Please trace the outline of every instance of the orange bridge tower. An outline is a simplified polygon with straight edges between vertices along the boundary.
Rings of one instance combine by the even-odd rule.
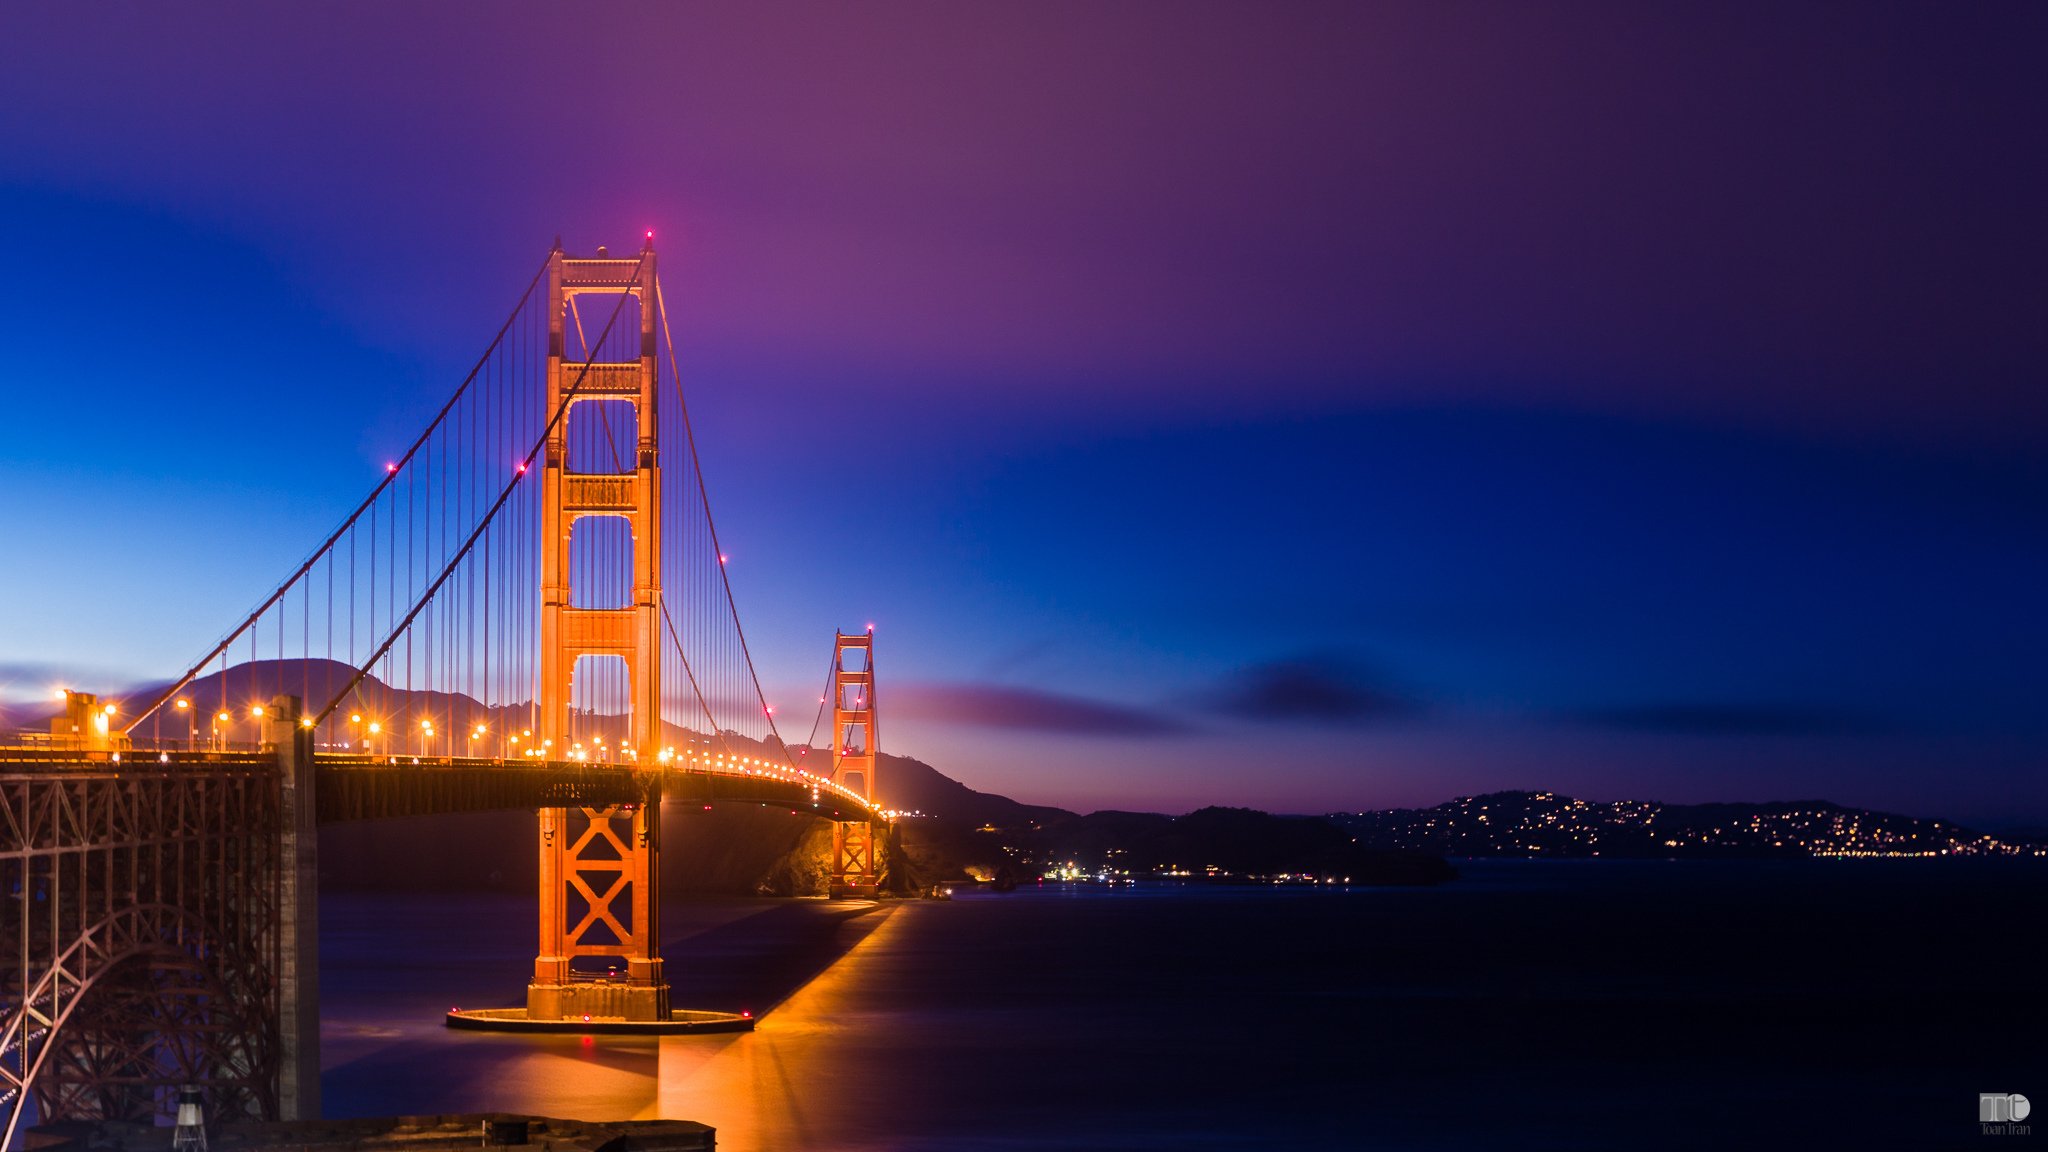
[[[648,760],[641,803],[598,808],[546,808],[539,811],[539,946],[528,996],[529,1020],[583,1017],[666,1022],[671,1010],[658,937],[659,773],[653,759],[660,745],[660,478],[656,413],[655,254],[650,240],[635,258],[568,258],[557,245],[548,265],[547,415],[563,412],[548,433],[542,482],[541,618],[536,738],[565,760],[573,755],[572,695],[581,664],[587,675],[596,662],[624,663],[629,702],[624,730],[613,729],[614,748],[594,755]],[[571,594],[593,575],[572,571],[571,544],[576,531],[606,517],[623,519],[630,534],[631,602],[597,607]],[[569,446],[579,403],[629,401],[635,429],[619,438],[606,426],[616,460],[610,471],[570,471]],[[565,356],[565,313],[574,310],[584,360]],[[602,349],[628,345],[632,326],[638,329],[638,358],[595,360]],[[609,317],[595,344],[582,343],[582,323],[597,316]],[[623,978],[593,979],[623,960]],[[616,452],[623,438],[635,440],[630,456]],[[587,312],[576,308],[584,296],[595,306]]]
[[[833,672],[834,751],[833,780],[872,803],[877,753],[874,669],[872,662],[872,629],[864,634],[835,633]],[[873,897],[877,894],[878,872],[874,825],[867,819],[835,822],[833,856],[828,888],[832,897]]]

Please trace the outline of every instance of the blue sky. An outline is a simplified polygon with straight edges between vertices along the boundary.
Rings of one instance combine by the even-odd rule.
[[[555,8],[217,7],[89,19],[60,6],[11,6],[0,23],[0,194],[18,272],[0,290],[11,425],[0,450],[0,693],[22,700],[59,681],[112,688],[176,669],[212,643],[355,502],[461,376],[558,232],[575,251],[657,230],[724,545],[770,695],[807,700],[834,628],[877,624],[887,749],[919,755],[974,786],[1062,806],[1183,810],[1216,801],[1295,811],[1421,803],[1500,786],[1687,801],[1812,796],[1989,823],[2048,820],[2041,595],[2048,548],[2043,252],[2038,10],[2019,7],[1732,8],[1209,6],[598,8],[571,27]],[[573,88],[545,82],[560,53],[616,64]]]

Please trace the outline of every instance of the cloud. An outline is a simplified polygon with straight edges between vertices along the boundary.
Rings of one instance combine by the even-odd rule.
[[[1214,693],[1218,706],[1229,715],[1260,722],[1330,724],[1360,724],[1411,716],[1420,710],[1416,703],[1351,660],[1333,655],[1307,654],[1246,667],[1227,678]]]
[[[105,693],[123,691],[131,685],[132,677],[83,666],[53,662],[23,661],[0,661],[0,704],[12,704],[18,707],[29,704],[47,704],[49,712],[59,709],[53,690],[58,686],[67,686]]]
[[[1776,736],[1838,735],[1869,729],[1867,718],[1826,708],[1777,703],[1661,702],[1648,704],[1569,712],[1561,717],[1568,723],[1626,732],[1660,735],[1731,736],[1755,735]]]
[[[1188,726],[1173,717],[1126,705],[1023,688],[983,684],[924,684],[907,686],[890,691],[884,707],[904,716],[930,721],[1003,729],[1100,736],[1144,736],[1173,734],[1188,731]]]

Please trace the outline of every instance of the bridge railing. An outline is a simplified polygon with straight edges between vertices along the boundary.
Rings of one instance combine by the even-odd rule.
[[[108,769],[146,769],[154,766],[188,764],[254,766],[274,764],[275,753],[252,743],[226,751],[202,751],[142,749],[100,750],[81,748],[52,747],[48,745],[0,745],[0,764]]]
[[[631,773],[658,773],[665,777],[716,776],[757,779],[812,791],[821,800],[829,796],[837,807],[872,814],[879,811],[856,792],[820,775],[779,765],[767,759],[713,754],[688,754],[657,758],[654,762],[599,760],[552,760],[533,757],[479,757],[316,751],[316,761],[323,766],[368,768],[391,767],[435,767],[536,772],[607,769]]]
[[[704,768],[672,763],[648,765],[516,758],[442,757],[399,755],[315,754],[319,820],[329,822],[472,811],[566,807],[599,807],[644,803],[657,793],[672,802],[741,802],[788,806],[792,812],[808,811],[825,820],[875,819],[878,812],[799,773],[776,772],[749,765]]]
[[[589,792],[593,797],[627,796],[629,782],[657,777],[675,783],[678,795],[689,795],[691,778],[763,783],[780,800],[808,793],[811,807],[842,814],[874,816],[879,812],[857,793],[821,776],[759,758],[708,753],[673,756],[651,763],[540,759],[529,757],[475,757],[316,751],[315,762],[320,768],[371,772],[387,769],[422,769],[465,774],[502,774],[511,779],[555,779],[609,782]],[[0,763],[36,768],[134,772],[227,767],[276,767],[275,747],[249,744],[227,750],[147,749],[99,750],[42,746],[0,746]],[[726,799],[740,795],[731,789],[705,792],[708,799]]]

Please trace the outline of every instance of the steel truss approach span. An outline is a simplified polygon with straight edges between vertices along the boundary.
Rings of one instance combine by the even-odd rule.
[[[702,1016],[668,1008],[657,918],[660,797],[781,804],[834,824],[831,893],[872,896],[887,868],[875,795],[875,727],[870,635],[835,635],[831,750],[786,744],[754,666],[701,467],[650,235],[632,255],[568,256],[557,240],[476,362],[414,440],[382,466],[367,494],[251,612],[161,691],[125,701],[66,691],[63,713],[0,757],[0,854],[6,890],[0,1104],[10,1138],[32,1099],[41,1118],[167,1116],[180,1083],[198,1084],[215,1115],[317,1116],[317,822],[513,808],[535,810],[542,914],[533,979],[523,1017],[627,1025]],[[630,978],[615,988],[601,975],[622,960]]]
[[[102,764],[7,763],[0,754],[0,878],[10,945],[0,957],[4,1021],[0,1023],[0,1099],[10,1139],[32,1088],[41,1116],[148,1121],[172,1108],[180,1084],[198,1084],[221,1114],[278,1116],[282,1069],[280,873],[285,846],[282,788],[275,757],[230,756],[212,764],[151,768]]]

